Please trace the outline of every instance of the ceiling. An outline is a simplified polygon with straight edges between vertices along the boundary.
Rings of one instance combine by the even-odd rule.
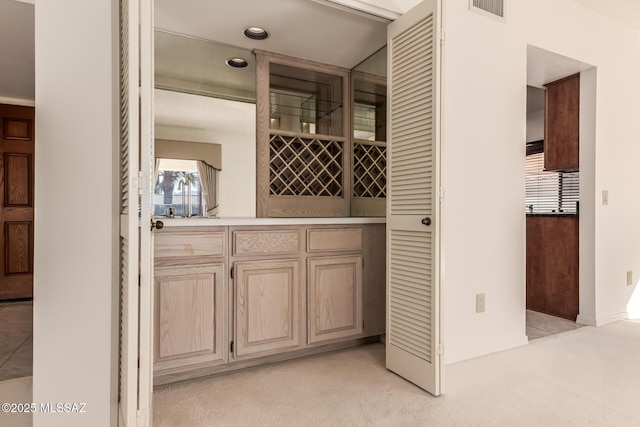
[[[327,6],[327,0],[238,0],[231,1],[192,0],[155,0],[156,26],[166,30],[249,49],[257,48],[351,68],[386,43],[385,22]],[[0,98],[9,98],[33,100],[35,96],[34,33],[34,0],[0,0]],[[640,0],[572,0],[586,7],[640,29]],[[418,0],[329,0],[332,2],[375,13],[382,11],[382,15],[391,16],[405,12]],[[261,24],[273,34],[269,39],[259,42],[244,38],[241,33],[244,27]]]
[[[155,0],[155,26],[160,29],[248,49],[260,49],[334,65],[351,68],[386,44],[386,23],[378,20],[345,11],[309,0],[270,0],[266,1],[246,0],[222,1],[198,0]],[[267,29],[271,34],[268,39],[260,41],[248,39],[242,33],[248,26],[257,26]]]

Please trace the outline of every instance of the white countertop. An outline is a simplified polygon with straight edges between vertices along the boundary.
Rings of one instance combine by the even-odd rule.
[[[250,225],[320,225],[345,224],[365,224],[386,223],[386,217],[350,217],[310,218],[255,218],[247,217],[225,218],[204,218],[200,217],[188,218],[178,218],[156,217],[153,219],[162,221],[165,227],[186,226],[227,226]]]

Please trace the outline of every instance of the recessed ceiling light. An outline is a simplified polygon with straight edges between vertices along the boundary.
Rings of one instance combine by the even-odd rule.
[[[269,33],[264,29],[260,27],[247,27],[243,32],[244,35],[249,38],[255,40],[263,40],[269,37]]]
[[[236,68],[244,68],[248,66],[248,62],[244,59],[242,58],[237,57],[233,58],[230,58],[225,61],[227,65]]]

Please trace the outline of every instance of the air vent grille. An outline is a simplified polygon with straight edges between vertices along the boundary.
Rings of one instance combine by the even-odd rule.
[[[505,17],[505,9],[504,0],[470,0],[470,9],[479,13],[491,16],[500,20],[503,20]]]

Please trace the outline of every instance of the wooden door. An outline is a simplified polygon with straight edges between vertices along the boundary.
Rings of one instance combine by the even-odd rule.
[[[298,260],[271,260],[267,261],[243,262],[234,263],[235,276],[234,281],[235,317],[234,356],[261,355],[275,350],[292,347],[299,345],[299,314],[300,310],[299,265]]]
[[[35,144],[34,123],[35,109],[31,107],[14,106],[0,104],[0,197],[2,201],[0,213],[0,238],[2,254],[0,265],[0,300],[28,298],[33,297],[33,259],[34,205],[33,201],[34,155]]]
[[[440,394],[440,348],[439,253],[439,105],[440,9],[438,0],[426,0],[388,26],[389,76],[389,166],[387,224],[387,333],[386,362],[387,368],[435,395]]]
[[[228,352],[226,332],[227,328],[227,311],[228,303],[224,278],[224,266],[220,264],[177,268],[169,267],[163,269],[155,268],[154,371],[176,369],[195,364],[213,364],[217,362],[223,363],[227,361]]]
[[[315,343],[339,338],[352,337],[363,333],[362,256],[337,256],[333,257],[312,258],[308,259],[308,311],[307,315],[308,339],[309,343]]]

